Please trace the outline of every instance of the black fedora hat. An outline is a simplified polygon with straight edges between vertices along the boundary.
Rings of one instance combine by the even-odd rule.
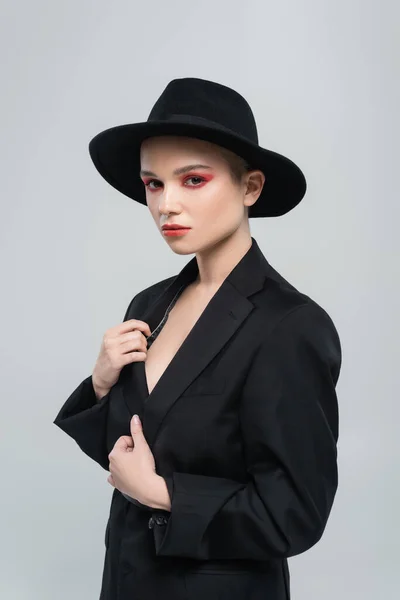
[[[89,143],[89,153],[97,170],[108,183],[125,195],[142,204],[146,205],[145,187],[140,177],[140,147],[143,140],[150,137],[163,135],[186,136],[209,141],[230,150],[245,159],[252,169],[260,169],[264,174],[266,179],[262,192],[254,205],[249,207],[249,217],[280,216],[290,211],[302,200],[306,191],[306,181],[304,175],[298,166],[288,158],[269,149],[265,149],[258,145],[257,127],[251,108],[246,100],[236,91],[222,84],[198,78],[182,78],[172,80],[166,87],[151,110],[147,121],[116,126],[98,133]]]

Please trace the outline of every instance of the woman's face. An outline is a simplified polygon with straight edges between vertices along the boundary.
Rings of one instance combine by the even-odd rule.
[[[194,253],[211,246],[232,234],[241,227],[248,228],[248,219],[245,208],[255,202],[261,192],[264,176],[261,171],[253,171],[243,177],[243,182],[239,185],[233,181],[228,162],[215,144],[194,138],[174,136],[159,136],[146,139],[141,145],[141,177],[146,189],[146,198],[148,207],[161,234],[174,251],[180,254]],[[177,236],[166,236],[161,229],[165,223],[172,223],[190,228],[185,234]]]

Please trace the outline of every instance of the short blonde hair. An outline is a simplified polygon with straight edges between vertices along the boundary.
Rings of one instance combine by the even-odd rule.
[[[229,166],[231,175],[234,182],[240,184],[243,174],[251,170],[251,166],[249,164],[245,159],[231,151],[223,147],[220,147],[220,152],[227,162]]]
[[[231,151],[225,148],[220,147],[220,152],[227,162],[229,166],[231,176],[234,183],[238,185],[241,183],[242,177],[245,173],[250,171],[253,169],[250,165],[245,159]],[[248,218],[249,212],[249,207],[246,207],[246,213]]]

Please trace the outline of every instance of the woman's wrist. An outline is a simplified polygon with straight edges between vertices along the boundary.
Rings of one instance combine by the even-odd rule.
[[[161,475],[156,474],[152,484],[150,486],[149,492],[149,496],[145,504],[152,508],[164,510],[171,511],[171,500],[169,494],[167,485],[165,480]]]

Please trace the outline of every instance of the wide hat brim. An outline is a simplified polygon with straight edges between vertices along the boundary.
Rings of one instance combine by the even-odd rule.
[[[164,135],[187,136],[211,142],[230,150],[245,159],[253,169],[260,169],[264,174],[266,179],[262,192],[254,205],[249,208],[249,218],[281,216],[294,208],[304,197],[306,190],[306,179],[299,167],[288,158],[269,149],[265,149],[221,125],[210,120],[188,115],[176,115],[166,120],[156,120],[116,126],[105,130],[96,135],[89,143],[89,152],[96,169],[109,184],[126,196],[142,204],[147,206],[145,188],[140,175],[140,145],[146,138]]]

